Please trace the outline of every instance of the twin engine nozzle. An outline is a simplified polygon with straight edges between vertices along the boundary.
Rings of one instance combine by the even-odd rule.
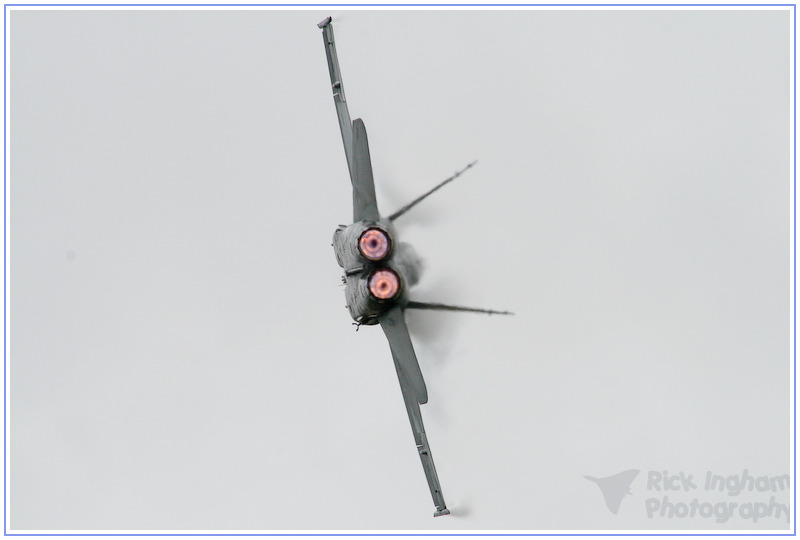
[[[359,252],[370,261],[377,262],[383,260],[390,254],[392,246],[390,237],[387,232],[377,227],[370,227],[363,232],[359,238],[358,245]],[[393,269],[386,267],[380,267],[371,272],[368,279],[368,289],[371,295],[378,300],[389,300],[397,296],[400,290],[400,280],[398,275]]]
[[[404,288],[403,281],[398,271],[390,266],[394,248],[390,224],[361,221],[348,226],[341,225],[334,233],[333,245],[337,261],[344,270],[347,287],[345,292],[348,302],[348,306],[354,319],[359,322],[371,321],[386,309],[387,303],[399,299]]]

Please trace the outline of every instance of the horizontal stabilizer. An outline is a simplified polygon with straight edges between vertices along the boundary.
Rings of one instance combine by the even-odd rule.
[[[432,303],[409,301],[405,307],[408,309],[421,309],[447,311],[455,311],[481,313],[492,315],[494,314],[501,315],[514,315],[514,312],[479,308],[441,304],[442,303]]]
[[[367,135],[363,121],[359,118],[353,121],[353,167],[352,171],[353,205],[353,216],[354,222],[364,220],[377,222],[380,218],[377,206],[373,175],[369,150]]]
[[[404,318],[403,311],[399,306],[395,306],[380,316],[378,320],[388,340],[401,386],[407,388],[414,396],[417,404],[423,404],[428,402],[427,389],[410,337]]]

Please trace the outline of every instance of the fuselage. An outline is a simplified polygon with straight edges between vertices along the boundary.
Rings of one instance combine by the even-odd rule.
[[[405,281],[401,271],[393,262],[397,246],[395,242],[394,228],[390,222],[382,220],[376,222],[364,220],[354,223],[348,226],[340,225],[333,234],[333,246],[337,262],[344,271],[345,294],[350,315],[357,323],[366,325],[377,324],[377,317],[402,300],[405,294]]]

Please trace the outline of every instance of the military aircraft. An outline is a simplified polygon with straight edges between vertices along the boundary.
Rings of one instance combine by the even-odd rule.
[[[338,226],[333,237],[333,245],[337,262],[344,271],[343,281],[348,309],[357,326],[380,324],[388,340],[415,440],[436,510],[433,517],[450,514],[445,503],[425,432],[419,405],[428,402],[427,388],[405,323],[404,309],[416,309],[462,311],[492,314],[511,314],[510,312],[433,303],[410,301],[407,296],[407,288],[417,280],[408,261],[413,258],[408,246],[398,242],[393,222],[428,196],[459,176],[473,166],[474,162],[411,202],[387,217],[382,217],[378,210],[366,130],[361,119],[351,121],[345,96],[333,34],[332,18],[328,17],[317,24],[322,30],[336,110],[352,185],[353,209],[353,224]]]

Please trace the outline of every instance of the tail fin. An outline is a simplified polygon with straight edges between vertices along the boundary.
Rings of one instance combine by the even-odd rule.
[[[389,221],[393,221],[405,213],[420,202],[439,189],[448,183],[454,180],[477,163],[477,160],[470,163],[463,169],[459,171],[416,199],[399,209],[388,217]]]
[[[455,311],[481,313],[492,315],[494,314],[503,315],[515,315],[512,312],[479,308],[475,308],[462,306],[457,306],[438,303],[432,303],[409,301],[404,308],[409,309],[421,309],[447,311]]]

